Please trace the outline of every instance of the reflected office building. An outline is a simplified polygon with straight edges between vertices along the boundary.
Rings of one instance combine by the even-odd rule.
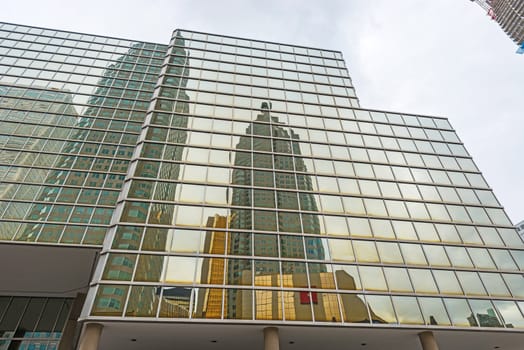
[[[0,349],[166,349],[179,348],[212,349],[359,349],[520,349],[524,336],[524,243],[446,118],[360,108],[341,52],[180,30],[175,30],[168,45],[140,42],[2,23],[0,30],[0,257],[3,268],[0,289]]]

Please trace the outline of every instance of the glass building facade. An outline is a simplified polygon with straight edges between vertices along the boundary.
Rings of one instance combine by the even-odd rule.
[[[522,331],[524,324],[524,244],[446,118],[361,109],[341,52],[178,30],[174,31],[168,46],[15,25],[0,24],[0,244],[97,248],[99,255],[80,318],[84,322],[187,323],[357,326],[367,328],[392,328]],[[21,296],[0,292],[0,321],[13,326],[0,328],[4,344],[35,336],[38,326],[21,333],[20,322],[13,321],[10,305]]]
[[[498,22],[506,34],[518,45],[524,45],[524,0],[492,0],[487,3],[491,7],[491,11],[492,18]]]

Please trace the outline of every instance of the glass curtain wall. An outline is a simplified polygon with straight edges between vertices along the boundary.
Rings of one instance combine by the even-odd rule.
[[[0,240],[70,244],[101,245],[140,132],[165,52],[166,46],[96,36],[6,24],[0,25]]]
[[[94,319],[107,316],[184,320],[191,319],[350,323],[475,327],[524,327],[523,310],[524,285],[520,272],[524,265],[524,245],[447,119],[360,109],[341,53],[337,52],[175,30],[152,102],[116,213],[118,224],[112,227],[95,286],[90,292],[89,316]]]

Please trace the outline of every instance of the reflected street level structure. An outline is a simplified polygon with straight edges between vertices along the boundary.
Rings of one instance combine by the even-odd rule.
[[[446,349],[488,348],[519,349],[524,333],[524,243],[446,118],[361,108],[341,52],[175,29],[168,45],[142,42],[0,23],[0,258],[5,271],[0,293],[0,349],[101,349],[140,348],[171,349],[175,342],[181,347],[218,350],[270,346],[276,338],[282,348],[316,349],[330,343],[332,349],[434,349],[437,344]]]

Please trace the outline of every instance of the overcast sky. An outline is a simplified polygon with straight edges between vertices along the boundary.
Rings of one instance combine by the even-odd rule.
[[[85,1],[63,0],[1,1],[0,21],[16,23],[162,43],[167,43],[173,29],[178,28],[338,50],[342,51],[363,107],[410,113],[448,117],[513,222],[524,220],[524,156],[524,55],[515,54],[517,48],[496,23],[490,20],[482,9],[468,0],[264,0],[151,0],[147,1],[95,0]]]

